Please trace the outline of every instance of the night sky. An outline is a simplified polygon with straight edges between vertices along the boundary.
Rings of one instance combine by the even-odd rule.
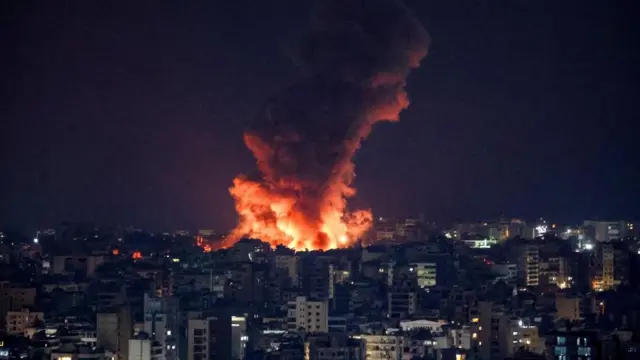
[[[296,79],[297,71],[286,51],[293,35],[304,30],[309,18],[311,1],[288,0],[264,1],[249,0],[157,2],[13,1],[0,3],[0,224],[29,229],[54,226],[64,220],[162,229],[185,228],[230,229],[235,223],[235,210],[227,189],[236,174],[255,170],[254,160],[242,141],[242,132],[258,115],[267,97]],[[637,219],[640,212],[640,166],[638,145],[640,86],[640,5],[635,1],[552,1],[548,0],[444,1],[411,0],[407,2],[432,36],[430,51],[421,68],[410,75],[408,89],[412,104],[396,124],[379,124],[356,157],[358,194],[352,204],[371,207],[376,215],[405,215],[421,213],[434,220],[477,219],[505,215],[528,218],[542,216],[568,221],[599,217]]]

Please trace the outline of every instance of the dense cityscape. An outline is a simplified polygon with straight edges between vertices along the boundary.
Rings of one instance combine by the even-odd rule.
[[[640,8],[636,2],[451,1],[387,0],[95,2],[6,0],[0,3],[0,98],[6,101],[0,107],[0,360],[640,360],[640,213],[638,127]]]
[[[0,358],[187,360],[220,359],[558,359],[636,359],[640,350],[640,250],[638,224],[628,221],[590,221],[568,225],[542,220],[503,219],[443,226],[420,218],[376,219],[375,226],[353,247],[319,251],[294,251],[282,246],[274,248],[259,240],[242,239],[229,248],[212,251],[224,236],[212,230],[182,230],[164,233],[66,223],[28,236],[8,231],[1,233],[1,292],[0,315],[2,335]]]

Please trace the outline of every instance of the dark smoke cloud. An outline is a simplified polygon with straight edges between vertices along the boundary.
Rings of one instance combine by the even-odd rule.
[[[263,116],[245,133],[245,141],[256,157],[261,175],[257,182],[274,194],[297,197],[295,211],[312,226],[319,223],[321,210],[330,202],[336,202],[336,195],[343,201],[354,193],[349,187],[353,176],[352,156],[377,120],[397,121],[401,111],[409,105],[404,88],[409,69],[417,67],[427,52],[429,37],[420,24],[400,2],[389,0],[327,0],[319,3],[310,32],[294,52],[295,61],[303,70],[303,79],[269,99]],[[274,216],[269,209],[261,209],[260,219]]]

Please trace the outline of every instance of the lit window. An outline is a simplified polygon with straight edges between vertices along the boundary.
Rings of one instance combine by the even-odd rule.
[[[567,348],[563,346],[556,346],[554,350],[554,354],[557,356],[563,355],[567,355]]]
[[[591,348],[589,347],[579,347],[578,350],[578,355],[581,356],[590,356],[591,354]]]

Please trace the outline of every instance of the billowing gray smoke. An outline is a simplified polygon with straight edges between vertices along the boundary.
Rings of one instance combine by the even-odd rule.
[[[302,68],[303,76],[300,81],[269,99],[263,116],[245,135],[245,142],[256,158],[260,174],[256,178],[237,177],[230,191],[235,199],[240,221],[226,245],[245,235],[294,248],[325,249],[348,245],[370,227],[371,214],[368,210],[345,214],[346,200],[356,192],[350,186],[354,177],[353,155],[377,121],[397,121],[400,113],[409,103],[404,88],[409,69],[417,67],[427,52],[429,37],[420,24],[400,2],[389,0],[326,0],[319,4],[309,33],[295,52],[295,60]]]

